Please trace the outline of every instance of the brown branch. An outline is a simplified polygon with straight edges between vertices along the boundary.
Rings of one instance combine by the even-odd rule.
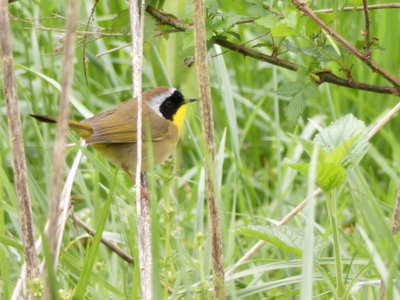
[[[307,4],[299,0],[292,0],[293,4],[302,12],[305,14],[317,24],[324,30],[344,47],[358,58],[363,62],[374,72],[378,74],[384,78],[392,84],[400,94],[400,79],[395,76],[382,68],[375,62],[371,58],[367,58],[363,53],[358,50],[344,38],[331,28],[310,9]]]
[[[147,6],[146,11],[147,12],[157,20],[164,24],[168,25],[177,29],[183,32],[190,30],[193,27],[190,25],[185,23],[172,14],[168,14],[160,11],[156,9],[151,6]]]
[[[329,83],[349,88],[373,92],[385,94],[399,95],[399,92],[393,87],[385,87],[358,82],[354,80],[349,81],[336,75],[329,71],[316,71],[315,73],[311,73],[311,76],[316,75],[315,80],[316,84]],[[265,54],[250,48],[230,42],[224,39],[218,37],[213,41],[217,44],[225,48],[250,57],[293,71],[297,71],[299,67],[297,64]],[[169,14],[159,11],[149,5],[146,10],[148,13],[161,23],[171,26],[183,32],[192,29],[191,25],[184,23],[177,18]]]
[[[214,294],[214,299],[226,299],[225,293],[223,255],[221,233],[221,228],[218,211],[215,178],[215,144],[214,130],[211,97],[210,82],[208,66],[208,57],[206,41],[206,34],[204,6],[203,0],[193,0],[193,16],[195,43],[195,52],[197,72],[197,81],[199,85],[201,121],[203,137],[207,146],[205,150],[205,177],[206,191],[208,202],[208,217],[211,245],[211,251],[213,272]]]
[[[363,4],[365,21],[365,32],[363,33],[365,37],[364,54],[367,59],[370,59],[371,57],[371,53],[370,48],[371,44],[370,37],[370,25],[369,10],[367,2],[367,0],[363,0]]]
[[[38,277],[40,272],[39,271],[37,254],[35,248],[35,243],[33,231],[32,217],[32,213],[26,177],[26,166],[20,117],[18,102],[16,96],[16,86],[13,68],[13,60],[11,46],[11,36],[9,23],[8,4],[8,0],[0,0],[0,61],[2,66],[2,70],[4,85],[4,93],[7,111],[9,133],[11,142],[13,169],[16,191],[20,213],[22,235],[27,276],[28,280]]]
[[[101,242],[106,246],[112,251],[122,258],[124,260],[131,264],[134,263],[134,260],[132,256],[131,256],[122,249],[115,244],[109,240],[103,237],[101,237]],[[70,213],[70,217],[74,222],[74,223],[80,226],[88,233],[92,236],[96,235],[96,230],[95,230],[82,220],[78,217],[72,212]]]
[[[61,97],[59,107],[59,117],[53,154],[53,168],[52,177],[53,179],[49,205],[50,209],[48,236],[50,245],[50,249],[53,256],[54,267],[56,267],[56,263],[58,259],[57,251],[57,225],[60,209],[60,198],[63,182],[63,170],[66,154],[66,135],[68,130],[69,106],[69,100],[71,96],[71,90],[73,75],[73,71],[75,48],[75,41],[76,37],[75,33],[77,26],[79,10],[79,1],[70,0],[68,12],[67,31],[65,41],[65,48],[63,64],[61,91]]]
[[[393,3],[389,3],[387,4],[382,4],[370,5],[368,6],[368,10],[372,10],[389,9],[398,9],[400,8],[400,4]],[[341,9],[338,10],[340,11],[348,12],[359,11],[364,11],[364,6],[357,6],[355,7],[345,7]],[[326,8],[328,9],[324,9],[314,10],[315,13],[335,13],[337,10],[330,8]]]

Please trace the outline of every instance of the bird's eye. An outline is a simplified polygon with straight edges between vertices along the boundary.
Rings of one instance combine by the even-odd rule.
[[[167,108],[172,108],[173,107],[173,103],[170,101],[166,101],[165,104]]]

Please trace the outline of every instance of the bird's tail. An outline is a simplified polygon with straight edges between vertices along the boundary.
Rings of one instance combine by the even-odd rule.
[[[92,135],[93,131],[91,124],[77,121],[73,120],[69,120],[68,123],[69,127],[76,131],[79,135],[85,139],[86,139]],[[42,122],[51,123],[56,123],[58,122],[58,118],[59,117],[36,114],[30,114],[32,117]]]

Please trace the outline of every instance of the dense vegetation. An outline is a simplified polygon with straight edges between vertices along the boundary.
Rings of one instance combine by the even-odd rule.
[[[317,298],[391,299],[399,297],[399,238],[392,233],[392,216],[399,184],[400,145],[398,138],[400,123],[396,116],[369,139],[368,132],[399,100],[392,83],[367,66],[369,57],[362,61],[331,36],[290,1],[207,1],[207,31],[217,157],[216,173],[225,265],[228,274],[225,287],[229,298],[268,299],[310,298],[311,294]],[[190,104],[176,155],[169,161],[148,173],[151,204],[155,299],[204,299],[212,297],[211,261],[204,179],[203,148],[198,104]],[[67,5],[63,2],[45,0],[38,2],[20,1],[10,4],[12,44],[33,214],[35,237],[40,237],[47,223],[55,126],[40,124],[28,116],[30,112],[57,116]],[[92,21],[90,17],[94,2],[82,1],[76,53],[71,118],[80,119],[109,108],[132,96],[132,87],[128,3],[124,1],[100,1],[95,8]],[[105,221],[103,236],[116,244],[137,261],[134,189],[129,178],[90,148],[86,149],[72,188],[74,215],[97,230]],[[62,300],[85,294],[88,299],[114,299],[139,298],[138,264],[129,263],[103,244],[97,245],[86,231],[70,218],[65,229],[56,281]],[[143,90],[158,86],[174,86],[190,97],[197,96],[190,1],[177,0],[153,3],[154,9],[171,14],[175,24],[161,24],[154,12],[146,15],[143,72]],[[369,10],[370,30],[365,29],[365,10],[347,11],[342,7],[362,5],[362,1],[316,1],[310,5],[312,10],[332,7],[333,13],[320,12],[316,15],[362,53],[369,52],[381,69],[396,75],[400,74],[399,9]],[[10,298],[24,262],[18,203],[14,187],[6,111],[2,108],[0,122],[0,299]],[[285,225],[278,222],[318,187],[324,191]],[[70,141],[65,169],[66,175],[80,146],[77,135],[72,132],[67,136]],[[246,262],[234,270],[233,266],[260,239],[267,242]],[[358,82],[370,84],[373,91],[363,91]],[[42,282],[30,285],[40,295]],[[104,214],[104,205],[111,199],[108,214]],[[342,79],[340,85],[331,82],[337,77]],[[270,63],[262,55],[270,55]]]

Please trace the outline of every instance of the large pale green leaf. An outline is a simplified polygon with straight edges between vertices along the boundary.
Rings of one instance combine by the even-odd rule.
[[[322,130],[315,136],[314,141],[318,147],[327,153],[330,153],[340,145],[344,147],[348,147],[347,154],[344,159],[343,164],[346,167],[350,165],[357,165],[368,151],[369,144],[367,138],[367,134],[364,122],[355,118],[351,113],[338,120]],[[347,142],[354,139],[351,145],[346,145]]]
[[[239,233],[245,235],[260,239],[269,243],[273,244],[279,248],[283,250],[292,252],[299,255],[302,253],[304,235],[303,231],[293,227],[289,226],[277,227],[279,226],[266,226],[257,225],[239,229]]]

